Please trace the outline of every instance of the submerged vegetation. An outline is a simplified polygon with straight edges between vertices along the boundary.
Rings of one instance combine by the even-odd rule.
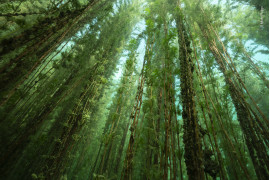
[[[222,0],[218,1],[204,0],[24,0],[3,0],[0,4],[0,127],[1,136],[0,157],[0,179],[7,180],[12,179],[25,180],[34,179],[63,180],[67,179],[94,180],[100,179],[147,180],[173,179],[208,180],[214,179],[229,180],[267,180],[269,175],[269,72],[268,68],[269,42],[269,2],[265,0]]]

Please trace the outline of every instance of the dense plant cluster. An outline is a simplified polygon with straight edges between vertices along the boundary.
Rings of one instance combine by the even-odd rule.
[[[269,175],[269,100],[268,60],[269,50],[269,16],[268,1],[249,0],[219,1],[215,3],[209,0],[52,0],[33,0],[9,1],[5,0],[0,3],[0,130],[1,134],[0,161],[0,169],[1,179],[47,179],[51,180],[78,179],[116,179],[131,180],[188,179],[192,180],[209,179],[251,179],[266,180]]]

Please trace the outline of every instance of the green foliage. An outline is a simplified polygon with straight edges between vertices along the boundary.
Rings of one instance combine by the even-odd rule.
[[[67,0],[60,1],[54,0],[35,0],[10,1],[4,0],[0,5],[0,116],[1,146],[0,151],[1,179],[122,179],[172,179],[192,179],[196,169],[201,168],[201,173],[209,179],[264,179],[265,171],[264,164],[267,160],[268,150],[268,125],[265,120],[269,119],[268,61],[263,54],[269,54],[267,37],[269,33],[268,1],[253,0],[223,1],[216,2],[205,0],[198,1],[192,0],[177,1],[173,0],[136,0],[132,1],[120,0],[107,1]],[[199,160],[189,164],[191,151],[197,154]],[[208,149],[213,154],[208,157],[202,156]],[[187,114],[186,108],[195,110]],[[194,173],[189,174],[191,164]],[[220,169],[215,168],[217,161]],[[192,147],[189,152],[186,147]]]

